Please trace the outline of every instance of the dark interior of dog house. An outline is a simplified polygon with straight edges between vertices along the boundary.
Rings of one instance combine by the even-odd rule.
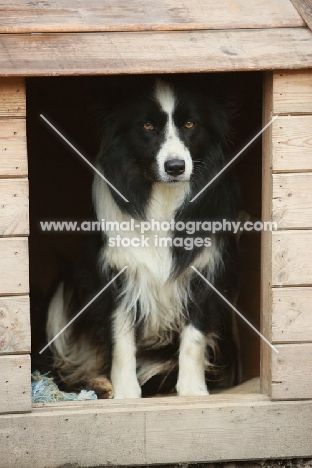
[[[30,282],[33,370],[36,369],[38,352],[46,343],[44,305],[51,289],[59,275],[62,261],[72,261],[78,254],[84,237],[78,232],[43,232],[40,227],[40,221],[58,220],[87,220],[91,203],[91,189],[93,170],[63,141],[47,126],[40,116],[41,113],[48,118],[85,157],[94,162],[99,146],[97,127],[90,100],[90,91],[93,85],[93,77],[27,78],[27,135],[30,195]],[[245,72],[243,73],[228,73],[222,76],[227,95],[232,95],[237,101],[237,112],[232,120],[233,138],[230,148],[231,157],[235,156],[261,128],[262,120],[262,97],[263,75],[259,72]],[[245,233],[240,238],[242,273],[242,282],[236,308],[259,330],[260,326],[260,260],[261,232]],[[262,145],[261,136],[246,149],[233,165],[240,184],[242,201],[241,208],[250,215],[251,220],[261,220]],[[260,375],[260,337],[237,316],[241,366],[241,383]]]

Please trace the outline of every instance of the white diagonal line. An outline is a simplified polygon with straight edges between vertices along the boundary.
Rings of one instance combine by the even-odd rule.
[[[259,132],[250,140],[248,144],[246,144],[244,148],[239,151],[231,160],[230,162],[225,165],[219,173],[215,176],[189,201],[192,202],[205,190],[230,166],[254,141],[272,124],[274,120],[275,120],[279,117],[277,115],[272,118],[270,122],[265,125],[260,132]]]
[[[101,290],[101,291],[96,294],[97,295],[93,297],[93,299],[88,302],[88,304],[83,307],[60,331],[56,334],[52,340],[50,340],[48,344],[43,348],[41,350],[39,353],[40,354],[48,348],[50,344],[56,340],[77,318],[88,308],[90,304],[94,302],[104,291],[106,289],[115,281],[117,277],[119,277],[128,266],[125,266],[119,273],[112,278],[112,280],[107,283]]]
[[[92,169],[121,197],[124,201],[129,202],[126,197],[119,192],[110,181],[106,179],[100,171],[84,156],[82,154],[60,131],[43,115],[41,113],[40,116],[57,134],[75,151]]]
[[[237,314],[255,331],[276,353],[280,353],[253,325],[245,318],[243,314],[242,314],[224,297],[199,271],[193,266],[190,267],[210,286]]]

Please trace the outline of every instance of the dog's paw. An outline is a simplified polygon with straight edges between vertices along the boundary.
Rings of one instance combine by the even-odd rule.
[[[205,396],[209,395],[209,392],[205,383],[206,382],[197,382],[191,381],[187,380],[189,381],[178,381],[176,388],[178,396]]]
[[[114,397],[114,391],[113,386],[111,382],[107,377],[103,376],[99,376],[97,377],[89,380],[87,385],[87,389],[89,390],[93,390],[95,392],[99,399],[110,399]]]
[[[134,399],[141,398],[141,388],[137,380],[134,380],[134,381],[130,383],[129,381],[125,382],[120,381],[117,383],[115,385],[114,399]]]

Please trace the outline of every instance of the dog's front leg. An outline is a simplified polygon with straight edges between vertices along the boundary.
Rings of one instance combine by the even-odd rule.
[[[188,324],[184,329],[181,335],[180,349],[179,354],[179,368],[178,379],[176,388],[179,396],[192,396],[207,395],[209,394],[205,380],[205,362],[206,338],[203,333],[198,330],[192,324]]]
[[[116,311],[113,323],[113,339],[112,358],[111,379],[114,390],[114,399],[141,398],[141,390],[136,373],[136,353],[135,332],[134,325],[129,314],[125,315],[125,311],[121,308]]]

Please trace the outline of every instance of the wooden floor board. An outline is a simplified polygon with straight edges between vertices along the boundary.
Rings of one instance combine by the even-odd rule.
[[[274,402],[258,400],[256,395],[253,400],[209,402],[208,396],[205,403],[195,403],[191,397],[188,403],[164,407],[160,407],[150,401],[143,406],[128,407],[108,405],[104,408],[76,408],[71,411],[54,408],[49,411],[33,410],[32,414],[0,416],[0,430],[6,440],[6,449],[0,460],[6,468],[21,466],[25,468],[51,468],[70,466],[85,467],[105,465],[146,465],[156,463],[178,463],[257,459],[262,458],[303,457],[311,455],[312,423],[312,408],[309,402]]]

